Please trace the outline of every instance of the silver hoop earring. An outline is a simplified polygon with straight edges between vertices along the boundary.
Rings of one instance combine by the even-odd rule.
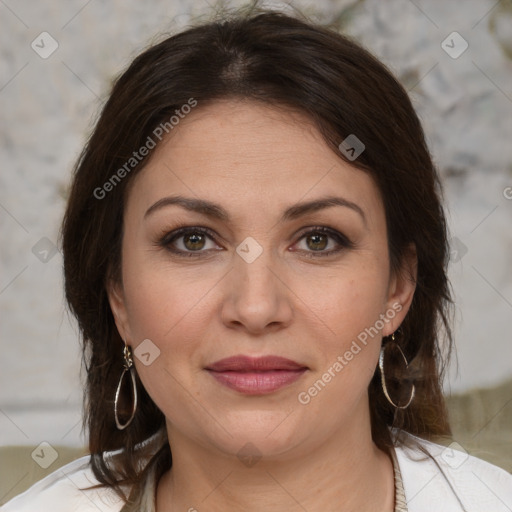
[[[414,384],[411,384],[411,389],[409,397],[405,405],[398,404],[391,398],[386,381],[384,366],[385,353],[387,349],[392,348],[398,351],[399,354],[405,365],[405,372],[408,368],[408,362],[400,346],[396,343],[394,333],[391,336],[391,341],[386,343],[381,347],[379,359],[379,365],[381,377],[381,381],[383,392],[389,403],[397,409],[406,409],[411,403],[415,395],[415,388]]]
[[[119,430],[123,430],[130,425],[135,415],[137,408],[137,391],[135,373],[135,368],[133,364],[130,347],[125,342],[124,353],[124,368],[119,381],[116,391],[114,405],[114,413],[116,425]],[[119,418],[119,399],[121,394],[121,390],[126,373],[129,373],[131,379],[131,383],[133,400],[130,417],[123,424]]]

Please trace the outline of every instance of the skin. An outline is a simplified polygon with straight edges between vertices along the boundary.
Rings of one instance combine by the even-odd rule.
[[[125,207],[122,253],[122,283],[110,283],[109,299],[121,337],[134,349],[147,338],[158,347],[160,354],[148,367],[135,357],[136,369],[148,393],[165,414],[174,467],[158,483],[157,510],[336,511],[393,511],[394,487],[391,458],[372,443],[367,388],[377,366],[382,337],[392,334],[404,319],[414,294],[417,258],[412,250],[403,261],[403,274],[390,273],[384,208],[377,186],[370,176],[346,163],[328,147],[306,115],[247,101],[224,100],[194,109],[154,152],[147,166],[132,180]],[[245,396],[218,383],[203,367],[220,359],[238,354],[284,356],[309,368],[295,383],[268,395]],[[298,393],[306,391],[347,351],[360,332],[374,325],[379,316],[394,308],[396,314],[306,406],[298,401]],[[172,204],[144,214],[154,203],[172,194],[218,202],[230,215],[230,220],[217,220]],[[365,218],[349,207],[333,206],[281,223],[281,214],[290,205],[331,195],[339,196],[360,206]],[[189,240],[182,236],[170,245],[199,257],[179,257],[158,243],[162,236],[182,226],[205,227],[215,232],[215,240],[207,237]],[[332,236],[302,236],[306,228],[326,226],[348,237],[354,247],[342,247]],[[247,263],[235,250],[248,235],[263,248],[257,260]],[[244,464],[236,454],[244,447],[261,458],[253,465]],[[338,248],[342,250],[329,256],[317,255]]]

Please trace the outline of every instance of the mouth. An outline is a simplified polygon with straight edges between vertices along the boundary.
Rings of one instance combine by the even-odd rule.
[[[286,358],[276,356],[252,357],[240,355],[220,360],[206,367],[205,370],[220,383],[229,388],[244,394],[257,395],[272,393],[296,381],[307,371],[308,367]]]

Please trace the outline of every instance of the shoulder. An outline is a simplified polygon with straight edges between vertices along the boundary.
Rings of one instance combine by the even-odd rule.
[[[91,511],[98,512],[118,512],[122,509],[123,501],[110,489],[106,488],[90,489],[90,487],[99,484],[90,467],[90,456],[85,456],[70,463],[60,468],[35,484],[23,493],[17,496],[0,508],[1,512],[62,512],[71,510],[79,512]]]
[[[395,450],[401,473],[409,512],[429,512],[433,510],[442,510],[448,512],[470,511],[477,512],[492,512],[508,511],[512,510],[512,475],[503,469],[468,454],[459,446],[454,443],[448,447],[442,446],[402,432],[400,440],[396,443]]]

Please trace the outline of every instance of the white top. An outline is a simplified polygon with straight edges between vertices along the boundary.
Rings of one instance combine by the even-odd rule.
[[[512,512],[512,475],[505,470],[462,452],[436,444],[405,434],[419,443],[431,456],[427,456],[419,449],[410,449],[398,444],[394,449],[402,478],[408,512],[430,512],[434,511],[449,512]],[[97,483],[89,464],[89,456],[85,456],[64,466],[35,484],[29,489],[0,508],[1,512],[99,512],[122,512],[123,502],[110,488],[81,490]],[[149,512],[153,506],[144,507],[144,512]]]

